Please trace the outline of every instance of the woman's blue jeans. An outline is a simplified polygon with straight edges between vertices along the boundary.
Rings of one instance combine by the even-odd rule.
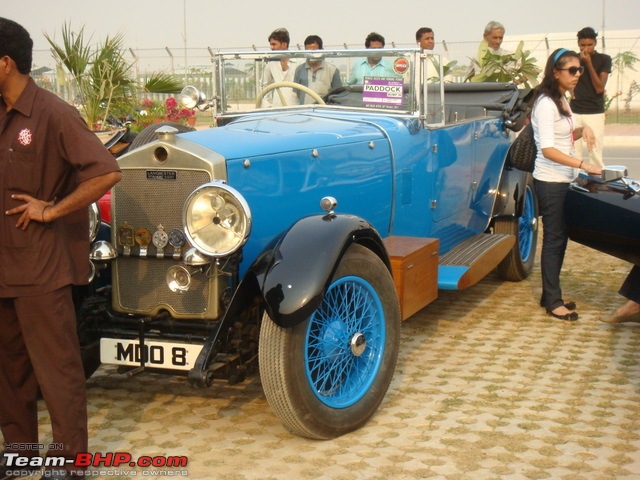
[[[540,303],[548,312],[564,305],[560,283],[560,274],[568,241],[568,236],[564,213],[565,198],[569,187],[569,183],[553,182],[547,182],[534,179],[534,187],[538,199],[539,211],[542,218],[543,228],[543,241],[541,257],[542,294]]]

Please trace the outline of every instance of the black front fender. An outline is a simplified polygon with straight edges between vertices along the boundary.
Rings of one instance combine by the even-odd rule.
[[[224,315],[215,332],[210,335],[199,356],[193,369],[189,371],[189,379],[197,385],[208,385],[211,380],[207,369],[216,354],[216,346],[220,333],[224,331],[249,308],[259,302],[276,324],[284,328],[293,326],[307,319],[320,304],[329,283],[344,253],[351,244],[358,243],[370,249],[381,258],[391,272],[390,261],[380,236],[370,224],[361,218],[349,215],[330,215],[306,217],[298,221],[269,244],[251,266],[238,286]]]
[[[257,280],[254,285],[259,287],[264,307],[273,321],[281,327],[290,327],[307,319],[320,304],[333,274],[343,254],[352,243],[359,243],[370,249],[380,257],[390,270],[390,262],[380,236],[368,222],[356,216],[331,214],[306,217],[298,221],[262,254],[247,273]]]
[[[493,217],[502,216],[509,216],[518,217],[522,215],[524,204],[524,195],[526,190],[527,180],[530,173],[514,168],[507,167],[503,170],[493,211]]]

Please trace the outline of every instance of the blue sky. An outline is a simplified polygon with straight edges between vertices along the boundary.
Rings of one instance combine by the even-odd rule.
[[[486,23],[491,20],[501,21],[506,27],[508,36],[521,34],[574,32],[587,25],[602,31],[604,6],[605,33],[610,30],[640,29],[640,0],[539,0],[534,2],[507,0],[451,0],[447,1],[403,0],[384,2],[353,0],[321,0],[314,2],[282,0],[275,2],[244,0],[234,2],[213,0],[0,0],[0,15],[17,21],[29,30],[35,42],[35,49],[49,49],[42,32],[59,37],[62,24],[70,21],[74,31],[84,26],[86,34],[93,34],[94,40],[102,40],[107,34],[124,33],[127,46],[134,48],[185,48],[185,38],[187,47],[238,48],[251,47],[266,48],[268,33],[275,28],[284,26],[290,30],[293,45],[301,43],[306,35],[313,33],[322,36],[326,45],[361,44],[369,32],[376,31],[384,35],[388,43],[411,44],[417,27],[428,26],[435,30],[436,41],[459,42],[479,41]]]

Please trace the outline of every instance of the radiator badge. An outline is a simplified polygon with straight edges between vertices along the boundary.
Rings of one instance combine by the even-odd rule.
[[[168,241],[168,235],[165,231],[163,226],[161,224],[157,226],[157,230],[154,233],[152,239],[153,245],[157,248],[156,256],[163,259],[164,253],[163,249],[167,246]]]
[[[123,248],[123,252],[125,256],[130,256],[130,248],[135,245],[134,240],[134,232],[133,228],[126,221],[123,224],[117,227],[116,236],[117,234],[117,241]]]
[[[149,230],[144,228],[138,228],[135,232],[135,239],[136,243],[140,246],[140,251],[139,255],[144,258],[147,254],[147,248],[151,240],[151,234]]]
[[[177,180],[177,171],[171,170],[146,170],[146,178],[150,180]]]
[[[186,240],[186,236],[181,230],[177,228],[173,228],[169,233],[168,240],[169,242],[174,248],[173,258],[177,260],[181,258],[181,247],[185,244]]]

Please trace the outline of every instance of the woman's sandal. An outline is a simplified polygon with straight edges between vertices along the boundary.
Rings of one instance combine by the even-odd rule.
[[[575,302],[574,301],[570,301],[566,303],[564,303],[565,308],[566,308],[571,311],[574,311],[577,307]],[[541,307],[545,307],[544,306],[541,301],[540,305]]]
[[[574,311],[572,311],[566,314],[556,314],[551,311],[552,310],[547,310],[547,313],[555,318],[566,321],[577,321],[579,317],[578,313]],[[569,307],[565,307],[568,308],[569,310]]]

